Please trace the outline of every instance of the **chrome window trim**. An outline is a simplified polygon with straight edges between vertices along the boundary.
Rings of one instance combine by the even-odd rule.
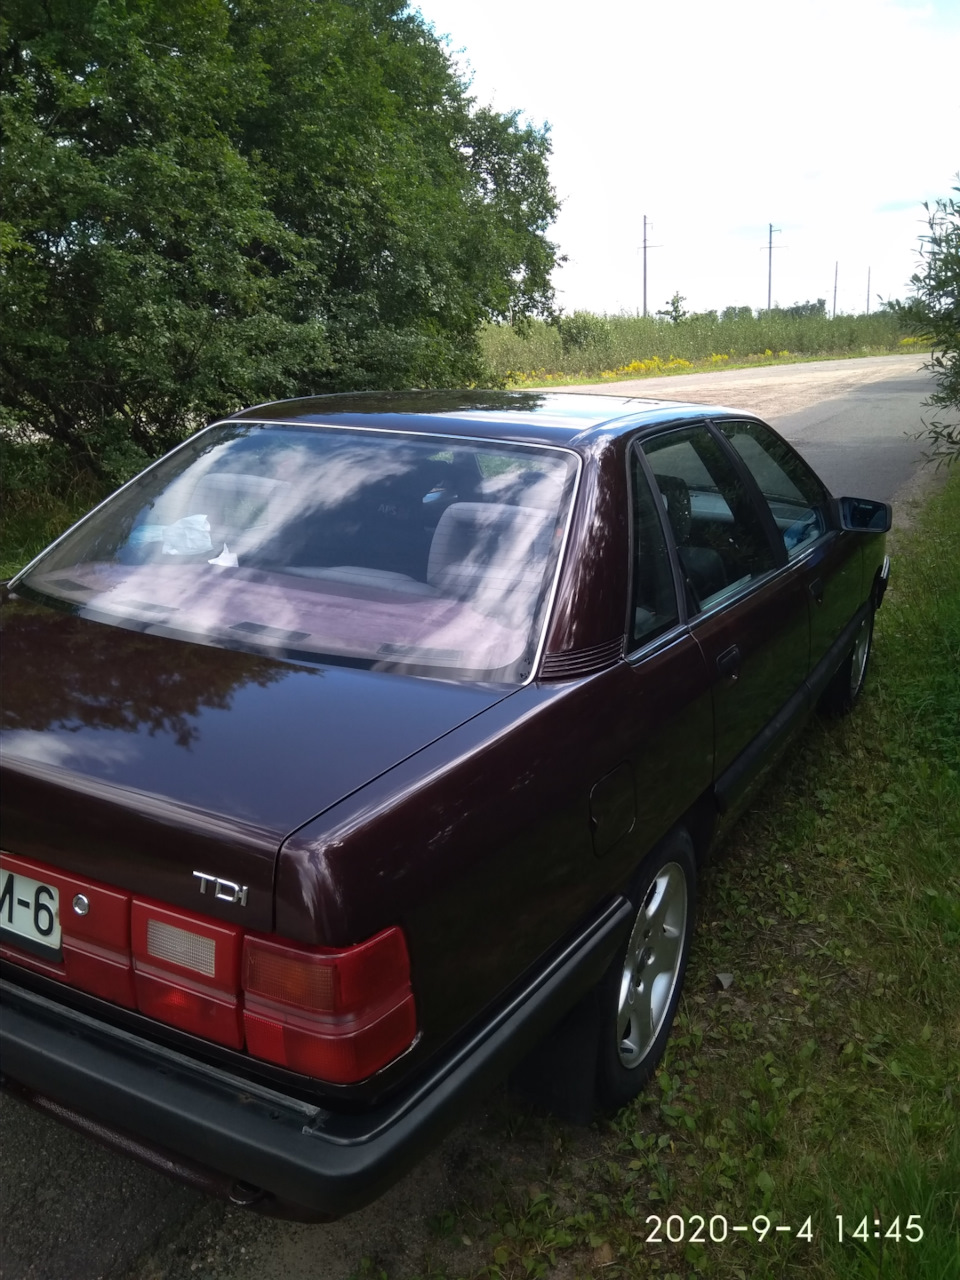
[[[701,609],[690,617],[688,624],[692,631],[702,619],[709,618],[721,610],[741,601],[760,589],[771,585],[781,576],[785,577],[796,569],[798,561],[794,560],[775,566],[764,573],[745,582],[740,586],[733,588],[705,608]]]
[[[669,629],[629,653],[624,654],[624,659],[630,666],[637,666],[644,661],[673,646],[685,638],[692,637],[691,623],[681,620]]]
[[[838,536],[840,531],[832,528],[828,525],[816,538],[801,545],[797,550],[797,554],[792,556],[787,551],[787,562],[785,568],[804,563],[814,551],[821,548],[829,540]]]

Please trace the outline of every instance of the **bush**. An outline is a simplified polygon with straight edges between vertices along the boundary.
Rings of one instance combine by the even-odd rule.
[[[938,461],[955,462],[960,456],[960,337],[960,201],[948,197],[936,201],[932,209],[926,203],[929,233],[921,238],[920,256],[923,268],[910,279],[916,294],[904,303],[894,302],[887,305],[905,326],[931,343],[933,350],[930,360],[925,367],[933,371],[938,388],[925,403],[938,410],[946,410],[949,417],[935,417],[926,427],[926,433],[933,446],[933,455]],[[960,196],[960,185],[953,190]]]
[[[572,315],[561,318],[559,329],[563,354],[584,352],[589,348],[601,348],[610,340],[610,326],[606,318],[584,311],[575,311]]]

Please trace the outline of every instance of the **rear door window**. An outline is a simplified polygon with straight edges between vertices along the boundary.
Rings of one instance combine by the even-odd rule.
[[[632,535],[632,599],[628,652],[638,648],[678,623],[679,617],[676,586],[663,527],[657,509],[659,498],[653,492],[636,451],[631,458]]]

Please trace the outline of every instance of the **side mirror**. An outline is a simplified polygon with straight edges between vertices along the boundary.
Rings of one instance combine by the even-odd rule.
[[[856,532],[888,532],[892,524],[892,507],[887,503],[873,500],[850,497],[842,497],[834,500],[834,510],[837,523],[841,529]]]

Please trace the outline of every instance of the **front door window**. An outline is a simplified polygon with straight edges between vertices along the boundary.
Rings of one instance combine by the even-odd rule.
[[[827,491],[809,467],[787,443],[760,423],[745,421],[719,421],[717,425],[732,445],[753,477],[769,506],[789,558],[794,558],[827,531]]]

